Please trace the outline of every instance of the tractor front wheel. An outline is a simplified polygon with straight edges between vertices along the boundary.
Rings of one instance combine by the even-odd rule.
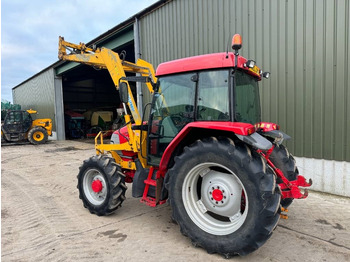
[[[199,140],[191,146],[184,148],[184,152],[180,156],[175,158],[175,164],[168,174],[169,178],[167,185],[170,195],[170,202],[173,212],[173,218],[179,225],[182,233],[190,238],[194,245],[203,247],[210,253],[218,253],[226,257],[230,257],[237,254],[245,255],[259,248],[271,235],[279,220],[280,191],[275,189],[275,176],[272,170],[266,166],[262,158],[243,144],[236,144],[229,138],[218,139],[212,138],[205,140]]]
[[[37,127],[32,128],[28,133],[28,139],[30,143],[35,145],[40,144],[45,144],[48,139],[48,134],[46,129],[42,127],[37,126]]]
[[[121,170],[120,166],[118,166],[112,158],[100,155],[98,156],[94,156],[84,162],[80,169],[78,176],[77,175],[78,180],[79,198],[82,199],[84,207],[88,209],[91,213],[99,216],[111,214],[120,206],[125,199],[125,193],[127,188],[125,184],[125,177]]]

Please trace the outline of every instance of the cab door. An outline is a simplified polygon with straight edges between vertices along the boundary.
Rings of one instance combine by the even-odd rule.
[[[151,165],[159,165],[162,155],[167,147],[173,139],[181,130],[186,124],[194,121],[195,111],[196,79],[196,73],[184,73],[186,74],[181,74],[166,76],[159,78],[160,86],[159,91],[154,94],[149,123],[149,128],[148,132],[149,136],[148,141],[148,163]]]

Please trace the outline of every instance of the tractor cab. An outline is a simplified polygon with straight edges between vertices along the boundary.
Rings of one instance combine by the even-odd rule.
[[[149,123],[148,159],[151,164],[156,165],[158,164],[165,150],[169,144],[179,132],[190,122],[238,122],[249,123],[253,125],[261,122],[259,90],[258,83],[261,79],[261,71],[251,60],[249,61],[238,55],[238,63],[236,68],[235,63],[235,57],[233,53],[218,53],[192,57],[168,62],[159,65],[156,73],[159,83],[159,87],[154,94]]]

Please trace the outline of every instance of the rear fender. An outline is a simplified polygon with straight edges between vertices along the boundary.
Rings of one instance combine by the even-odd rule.
[[[261,135],[257,133],[253,133],[253,134],[245,136],[236,134],[237,137],[242,141],[256,148],[263,150],[267,150],[271,148],[272,147],[272,143]]]
[[[268,150],[273,145],[267,139],[257,133],[254,133],[255,129],[253,125],[247,123],[235,122],[216,122],[192,122],[186,125],[177,135],[168,146],[165,151],[163,155],[160,163],[159,168],[160,175],[164,177],[168,169],[168,165],[180,143],[184,141],[191,131],[197,130],[201,133],[201,130],[208,130],[217,131],[221,133],[223,132],[235,134],[238,138],[244,142],[249,144],[259,149]]]

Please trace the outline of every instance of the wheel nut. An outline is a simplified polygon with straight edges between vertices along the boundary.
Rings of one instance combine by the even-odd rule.
[[[224,199],[226,199],[226,196],[224,196]]]
[[[218,204],[218,201],[216,201],[216,204]]]
[[[209,193],[210,194],[212,194],[211,190]]]

